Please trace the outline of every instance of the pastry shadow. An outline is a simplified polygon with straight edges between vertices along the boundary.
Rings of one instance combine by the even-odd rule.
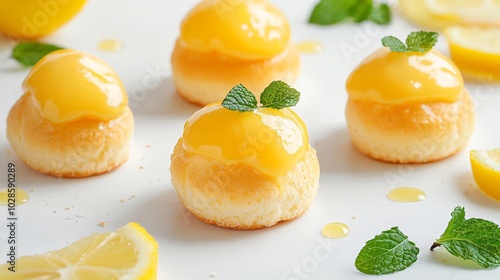
[[[113,176],[122,176],[127,175],[133,167],[131,159],[115,169],[108,172],[87,177],[65,178],[53,176],[36,171],[24,163],[16,154],[13,150],[10,145],[7,144],[0,146],[0,155],[5,155],[0,162],[3,166],[7,166],[10,163],[14,163],[16,170],[16,181],[19,186],[24,189],[41,188],[61,188],[65,189],[73,187],[78,188],[79,186],[88,184],[91,185],[95,182],[99,182],[101,180],[110,180],[106,177]],[[3,179],[6,177],[6,169],[2,169],[0,175]],[[130,165],[129,168],[125,166]]]
[[[324,137],[314,142],[314,148],[316,149],[322,173],[333,174],[344,174],[367,173],[379,173],[398,169],[401,164],[388,163],[372,159],[359,152],[354,146],[351,141],[348,131],[346,127],[341,127],[343,128],[333,130]]]
[[[176,115],[189,117],[202,107],[195,105],[189,103],[180,97],[177,93],[174,85],[172,76],[163,77],[154,88],[153,86],[140,85],[134,88],[129,94],[129,105],[136,116],[161,115]]]
[[[168,216],[164,223],[163,235],[167,238],[182,242],[196,243],[215,242],[230,242],[244,238],[253,238],[262,234],[266,234],[285,226],[292,221],[281,222],[271,227],[258,229],[246,230],[241,230],[224,228],[209,224],[200,220],[187,209],[179,200],[174,188],[170,185],[165,195],[165,200],[168,205],[165,210]]]
[[[454,256],[447,251],[444,247],[439,247],[434,249],[430,254],[430,258],[433,262],[464,269],[467,270],[485,270],[480,265],[476,263],[471,260],[466,260],[459,257]]]
[[[461,192],[465,199],[477,205],[483,206],[489,209],[495,209],[500,211],[500,203],[482,192],[475,182],[473,176],[471,172],[464,172],[455,177],[454,184],[461,188]]]

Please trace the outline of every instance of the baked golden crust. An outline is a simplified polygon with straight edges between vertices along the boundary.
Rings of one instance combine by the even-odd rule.
[[[375,159],[388,162],[403,163],[422,163],[436,161],[451,156],[466,146],[474,129],[475,117],[474,107],[468,92],[464,90],[457,101],[453,103],[440,102],[419,104],[383,104],[372,101],[360,101],[348,100],[345,113],[349,132],[355,147],[361,152]]]
[[[249,165],[241,163],[226,165],[204,156],[189,154],[182,146],[181,138],[176,145],[171,156],[171,166],[170,170],[173,185],[182,203],[197,217],[204,222],[222,227],[238,229],[255,229],[272,226],[281,221],[291,220],[299,216],[309,208],[318,190],[319,176],[319,165],[315,150],[309,146],[304,156],[293,169],[284,175],[275,177],[262,174]]]
[[[231,89],[235,86],[241,83],[252,92],[258,96],[273,80],[281,80],[289,84],[293,84],[299,75],[300,65],[300,56],[294,45],[290,44],[289,48],[279,55],[271,59],[263,60],[244,60],[227,56],[214,52],[201,52],[193,51],[185,47],[177,40],[171,59],[173,76],[173,80],[178,93],[186,100],[203,106],[215,102],[222,101]]]
[[[53,123],[43,118],[38,110],[34,105],[31,94],[27,93],[22,96],[12,108],[7,119],[7,137],[16,153],[25,163],[36,171],[58,177],[85,177],[108,172],[118,167],[128,159],[128,154],[134,127],[134,122],[131,110],[127,107],[122,116],[109,121],[104,121],[89,119],[82,119],[68,123],[60,124]]]

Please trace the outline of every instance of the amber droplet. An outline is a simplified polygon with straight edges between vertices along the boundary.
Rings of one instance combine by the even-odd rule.
[[[401,202],[418,202],[426,199],[426,195],[425,192],[417,188],[411,187],[401,187],[393,189],[387,195],[388,198],[394,201]]]
[[[343,238],[349,235],[350,231],[349,227],[345,224],[344,223],[334,222],[335,223],[330,223],[324,226],[321,232],[323,236],[334,239]]]
[[[317,53],[322,51],[323,50],[323,46],[321,43],[313,41],[304,41],[296,44],[298,51],[304,53]]]
[[[9,206],[9,207],[14,205],[17,206],[27,203],[29,200],[29,194],[25,191],[23,189],[17,188],[10,188],[11,190],[15,190],[15,193],[14,191],[10,191],[10,193],[8,188],[4,188],[6,189],[0,190],[0,205]],[[9,198],[9,194],[11,194],[10,196]]]

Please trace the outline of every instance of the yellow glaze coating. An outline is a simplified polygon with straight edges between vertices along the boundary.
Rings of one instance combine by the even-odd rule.
[[[210,104],[198,111],[186,122],[182,139],[182,145],[187,152],[194,154],[200,154],[226,164],[244,162],[264,174],[272,176],[280,176],[292,169],[303,156],[308,148],[308,134],[305,125],[298,115],[288,108],[280,110],[268,108],[259,108],[249,112],[231,111],[218,104]]]
[[[111,67],[101,60],[89,54],[74,50],[60,50],[48,54],[33,67],[23,83],[24,91],[31,94],[38,109],[43,117],[54,123],[63,123],[84,118],[107,120],[115,119],[122,114],[127,106],[128,99],[121,81]]]
[[[28,38],[26,39],[36,38],[50,34],[62,26],[76,15],[82,8],[87,0],[2,0],[0,3],[0,32],[10,37],[19,38]]]
[[[290,37],[289,23],[283,13],[266,0],[231,1],[221,0],[203,0],[191,10],[182,22],[180,41],[184,46],[195,51],[204,52],[214,51],[247,60],[271,58],[281,53],[287,48]]]
[[[361,62],[348,78],[346,88],[350,98],[354,100],[369,100],[389,104],[421,103],[430,102],[455,102],[464,89],[463,80],[459,70],[450,59],[434,50],[429,51],[424,54],[419,52],[408,52],[402,53],[392,52],[387,48],[383,48],[376,51]]]

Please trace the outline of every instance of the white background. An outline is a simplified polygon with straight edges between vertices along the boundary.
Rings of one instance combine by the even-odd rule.
[[[110,63],[121,77],[128,92],[136,121],[133,147],[130,160],[114,172],[86,179],[60,179],[36,173],[23,164],[11,149],[5,135],[5,121],[0,121],[0,185],[5,186],[7,163],[14,162],[17,166],[17,185],[30,193],[30,202],[18,208],[18,255],[37,254],[60,248],[94,232],[112,231],[131,221],[137,221],[149,231],[159,243],[158,279],[374,279],[355,270],[354,260],[366,241],[392,226],[398,226],[421,249],[418,261],[405,271],[381,277],[389,279],[498,279],[500,270],[484,269],[450,256],[442,247],[431,253],[428,248],[443,232],[456,205],[464,206],[468,217],[480,217],[500,223],[500,205],[480,192],[473,181],[468,154],[470,149],[490,149],[500,146],[500,133],[498,127],[500,96],[499,88],[486,84],[466,84],[477,105],[477,120],[475,132],[468,147],[453,157],[435,163],[420,165],[397,165],[374,161],[358,153],[351,145],[344,118],[344,109],[346,101],[345,81],[351,70],[367,55],[381,46],[380,39],[387,34],[405,38],[408,33],[419,28],[406,22],[398,13],[390,26],[381,27],[368,23],[321,27],[308,24],[307,20],[316,1],[273,1],[289,17],[294,42],[317,41],[325,47],[321,53],[302,55],[302,73],[295,87],[302,92],[300,103],[295,109],[303,118],[309,128],[311,144],[316,148],[321,166],[320,190],[311,208],[298,219],[266,229],[251,231],[238,231],[219,228],[200,222],[182,207],[170,182],[169,157],[187,118],[200,107],[188,104],[175,94],[171,78],[170,57],[182,18],[197,1],[148,1],[90,0],[79,15],[56,33],[42,40],[48,42],[93,53]],[[0,37],[0,119],[5,120],[10,108],[22,94],[21,84],[28,71],[9,58],[14,42]],[[397,203],[385,198],[388,191],[397,186],[419,187],[427,193],[427,200],[417,203]],[[321,236],[320,229],[329,222],[344,222],[351,228],[351,234],[343,239],[327,239]],[[116,52],[103,52],[96,47],[103,39],[116,39],[124,43],[124,49]],[[6,259],[6,227],[0,226],[0,260]],[[447,54],[447,45],[442,35],[436,48]],[[0,206],[0,217],[7,217],[6,208]],[[107,222],[105,227],[98,227],[98,222]]]

